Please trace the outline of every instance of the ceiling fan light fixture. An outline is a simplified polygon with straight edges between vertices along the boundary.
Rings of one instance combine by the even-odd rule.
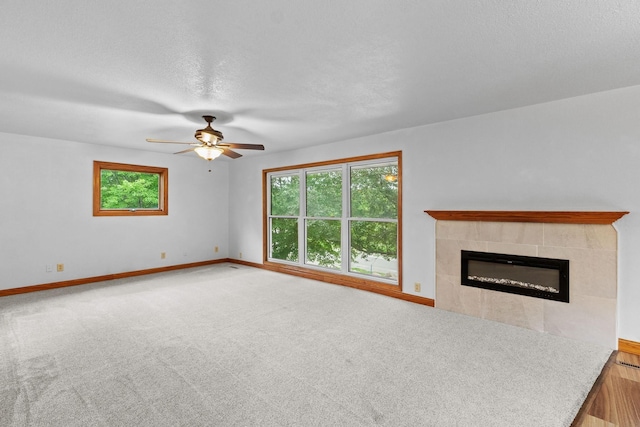
[[[223,153],[223,149],[217,147],[207,146],[199,146],[193,150],[201,157],[209,161],[214,159],[218,157]]]

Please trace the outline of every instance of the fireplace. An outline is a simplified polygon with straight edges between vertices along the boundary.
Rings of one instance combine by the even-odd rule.
[[[440,309],[596,344],[612,348],[618,346],[617,319],[618,294],[617,289],[618,235],[613,223],[628,212],[508,211],[427,211],[435,220],[435,307]],[[461,250],[570,260],[570,303],[461,285]]]
[[[461,250],[461,285],[468,286],[564,302],[569,303],[569,260],[546,258]]]

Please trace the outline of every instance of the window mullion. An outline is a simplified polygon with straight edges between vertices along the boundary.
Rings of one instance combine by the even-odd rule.
[[[298,260],[299,264],[304,265],[306,261],[307,248],[306,223],[307,212],[306,199],[306,174],[304,169],[298,172],[300,185],[299,192],[300,197],[298,219],[298,243],[299,253]]]
[[[341,235],[342,255],[341,259],[342,265],[341,271],[344,273],[348,273],[350,260],[350,242],[349,235],[350,199],[350,189],[349,168],[349,164],[342,164],[342,207],[341,230]]]
[[[397,223],[398,221],[397,219],[391,218],[371,218],[353,217],[348,218],[352,221],[365,221],[384,222]]]

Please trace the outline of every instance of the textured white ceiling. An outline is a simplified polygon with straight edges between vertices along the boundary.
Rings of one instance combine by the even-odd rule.
[[[640,2],[636,0],[536,0],[348,0],[262,1],[236,0],[116,0],[94,1],[68,0],[3,0],[0,15],[0,132],[14,133],[169,152],[181,147],[146,143],[147,137],[193,141],[193,131],[203,126],[202,113],[220,117],[213,127],[222,131],[227,142],[263,143],[269,152],[307,146],[640,84]]]

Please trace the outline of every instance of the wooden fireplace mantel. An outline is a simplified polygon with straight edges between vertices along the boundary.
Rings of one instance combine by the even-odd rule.
[[[425,210],[425,212],[437,220],[462,221],[514,222],[556,223],[575,224],[611,224],[630,212],[622,211],[476,211],[466,210],[462,211],[440,210]]]

